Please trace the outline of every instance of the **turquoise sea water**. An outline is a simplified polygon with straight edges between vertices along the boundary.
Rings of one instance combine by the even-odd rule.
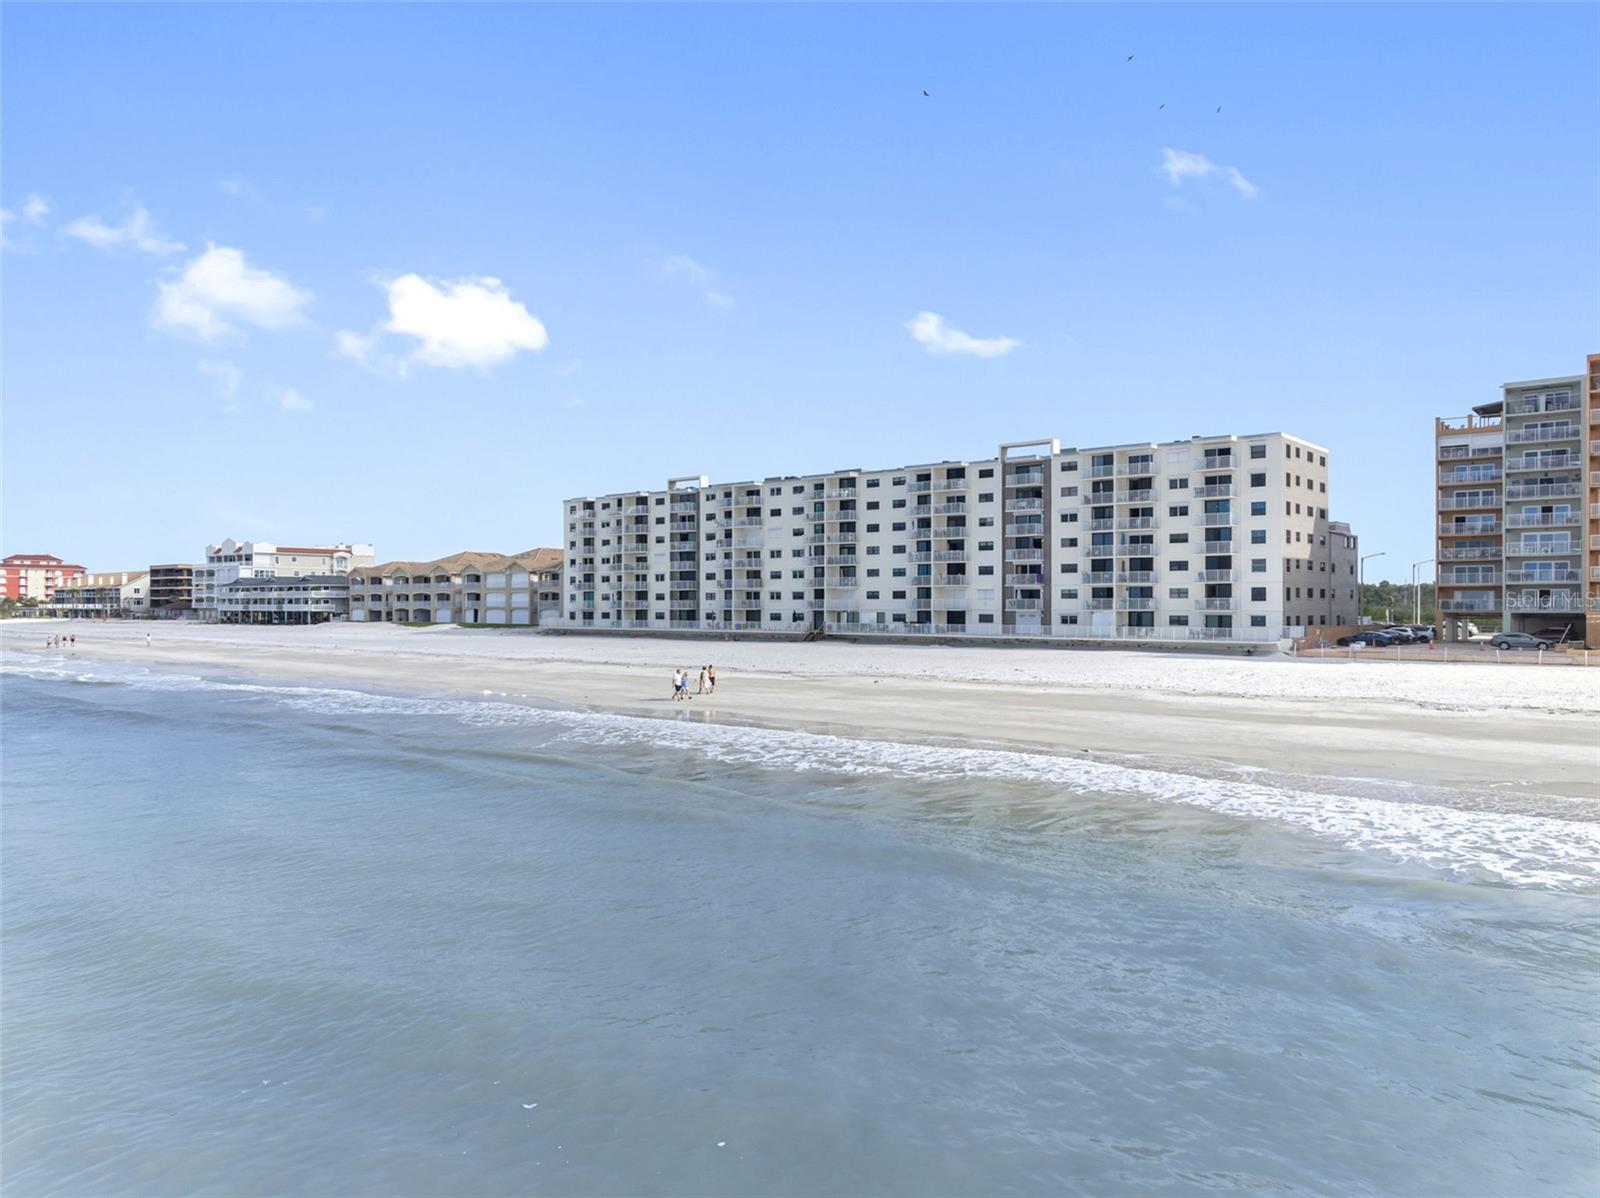
[[[1595,810],[1569,802],[1498,812],[1490,798],[1262,775],[865,743],[707,724],[541,711],[506,700],[386,696],[11,656],[3,684],[4,1172],[7,1195],[112,1193],[585,1194],[1594,1194],[1600,1177]]]

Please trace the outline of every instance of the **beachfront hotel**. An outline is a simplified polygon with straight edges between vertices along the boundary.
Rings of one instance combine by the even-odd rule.
[[[316,623],[347,612],[347,589],[344,580],[353,567],[373,564],[374,552],[371,544],[344,544],[322,547],[288,546],[266,541],[240,542],[229,539],[207,547],[204,565],[194,565],[191,577],[191,604],[201,618],[224,622],[261,623]],[[284,580],[280,586],[262,585],[269,580]]]
[[[1438,473],[1436,580],[1441,640],[1463,640],[1476,629],[1528,632],[1552,637],[1564,629],[1568,639],[1600,644],[1600,438],[1600,355],[1588,356],[1585,374],[1506,383],[1498,400],[1475,406],[1466,416],[1435,420],[1436,466]]]
[[[562,550],[542,547],[511,555],[468,551],[427,562],[400,561],[356,568],[349,573],[350,619],[357,622],[436,623],[511,625],[536,625],[559,618],[561,607]]]
[[[561,627],[586,631],[677,631],[856,635],[1077,637],[1262,642],[1357,620],[1356,538],[1346,525],[1330,533],[1327,450],[1282,432],[1068,449],[1054,439],[1004,444],[990,457],[887,469],[861,469],[713,484],[704,475],[673,478],[660,488],[573,498],[562,503],[567,565]]]
[[[13,554],[0,561],[0,598],[20,601],[27,600],[46,602],[53,598],[57,588],[66,582],[85,573],[84,566],[66,563],[61,559],[49,554]]]

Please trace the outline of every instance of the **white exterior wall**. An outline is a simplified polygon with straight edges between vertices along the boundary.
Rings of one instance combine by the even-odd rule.
[[[1339,605],[1329,542],[1326,450],[1278,433],[1065,451],[1047,443],[1038,455],[793,477],[712,486],[705,478],[678,480],[674,488],[577,499],[562,504],[567,556],[563,626],[585,628],[803,631],[813,627],[961,634],[1201,636],[1208,621],[1231,619],[1234,629],[1209,636],[1272,640],[1295,628],[1331,623]],[[1006,535],[1038,515],[1043,575],[1037,595],[1008,585],[1007,578],[1028,568]],[[918,569],[935,576],[964,565],[965,585],[935,586],[919,601]],[[1212,523],[1229,540],[1208,545],[1201,514],[1207,500],[1230,508]],[[840,539],[840,510],[854,493],[856,534],[850,543]],[[1231,575],[1202,576],[1208,552],[1232,557]],[[855,546],[856,587],[832,586],[848,559],[847,543]],[[1149,478],[1150,500],[1136,504],[1125,499],[1133,480]],[[1020,492],[1005,483],[1037,469],[1041,482]],[[741,598],[747,582],[761,592],[755,620]],[[1218,587],[1232,586],[1232,604],[1199,602]],[[690,591],[694,611],[674,610],[673,588]],[[1090,581],[1091,562],[1110,560],[1106,583]],[[1152,558],[1149,580],[1127,566],[1128,558]],[[1110,606],[1097,611],[1090,587],[1105,585]],[[918,562],[920,537],[936,556],[960,560]],[[1149,602],[1127,602],[1138,584],[1151,587]],[[1206,450],[1232,455],[1231,463],[1207,465]],[[1104,503],[1091,495],[1096,482],[1105,486]],[[1206,494],[1207,477],[1227,493]],[[932,500],[920,515],[917,498],[924,493]],[[674,561],[673,552],[691,552],[692,560]],[[1094,527],[1096,510],[1109,526]]]

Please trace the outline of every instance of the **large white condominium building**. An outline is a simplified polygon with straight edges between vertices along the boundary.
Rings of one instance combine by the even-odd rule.
[[[1283,432],[1077,449],[1049,440],[1006,444],[993,457],[880,470],[852,469],[713,485],[703,475],[669,479],[665,487],[566,500],[561,514],[567,542],[562,626],[582,630],[876,633],[962,637],[982,635],[1266,641],[1356,620],[1354,537],[1345,526],[1330,537],[1327,452]]]
[[[347,575],[352,568],[374,564],[373,546],[369,544],[345,544],[323,547],[288,546],[265,541],[239,542],[230,539],[207,547],[204,562],[193,568],[192,600],[193,608],[206,618],[217,618],[223,613],[225,588],[241,579],[300,578],[334,575]],[[269,616],[279,609],[268,595],[256,595],[255,599],[266,600],[254,609]]]

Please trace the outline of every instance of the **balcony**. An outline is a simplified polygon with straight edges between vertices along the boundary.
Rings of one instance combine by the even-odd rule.
[[[1507,515],[1505,519],[1505,527],[1509,529],[1578,526],[1582,521],[1581,513],[1570,510],[1562,513],[1543,513],[1534,515],[1518,514]]]
[[[1043,561],[1045,556],[1043,549],[1029,548],[1007,547],[1004,551],[1004,558],[1008,561]]]
[[[837,488],[824,490],[821,494],[822,499],[842,499],[853,500],[859,498],[859,490],[853,486],[845,488]]]
[[[1230,569],[1219,569],[1217,570],[1201,570],[1195,576],[1195,580],[1200,583],[1230,583],[1238,581],[1238,571]]]
[[[1227,597],[1225,598],[1205,598],[1194,600],[1195,609],[1201,611],[1234,611],[1239,609],[1240,600],[1236,597]]]
[[[1100,465],[1098,466],[1092,466],[1085,472],[1089,478],[1094,479],[1109,478],[1115,476],[1117,468],[1113,465]]]
[[[1045,525],[1041,523],[1009,524],[1004,527],[1004,535],[1008,537],[1041,538],[1045,535]]]
[[[1581,439],[1581,430],[1577,425],[1568,424],[1549,427],[1535,427],[1510,430],[1505,435],[1506,444],[1539,443]]]
[[[859,519],[860,513],[854,508],[827,511],[821,518],[822,523],[829,523],[854,522]],[[813,522],[817,519],[814,515]]]
[[[862,560],[855,554],[838,554],[834,555],[827,555],[824,560],[824,565],[840,566],[857,564]]]
[[[1004,505],[1004,511],[1009,512],[1043,512],[1043,500],[1038,498],[1016,498],[1007,500]]]
[[[1133,611],[1153,611],[1156,607],[1156,600],[1151,598],[1120,597],[1114,601],[1116,610]]]
[[[1485,569],[1477,571],[1462,573],[1454,573],[1449,571],[1441,572],[1436,579],[1437,585],[1455,587],[1496,586],[1500,582],[1498,571],[1493,569]]]
[[[825,544],[849,544],[859,542],[860,534],[854,531],[846,532],[827,533],[820,541]]]
[[[674,500],[669,506],[669,512],[674,513],[694,513],[698,512],[699,506],[698,501],[694,500]]]
[[[760,527],[763,523],[762,517],[737,517],[725,523],[724,527],[743,528]]]
[[[695,520],[675,519],[670,521],[668,527],[672,530],[677,532],[692,531],[699,529],[699,522]]]
[[[1465,599],[1455,599],[1445,598],[1440,600],[1438,605],[1441,612],[1463,614],[1476,614],[1499,613],[1502,608],[1498,600],[1481,598]]]
[[[1578,498],[1582,496],[1582,484],[1576,481],[1533,484],[1508,484],[1506,491],[1506,499],[1510,501],[1557,498]]]
[[[1043,611],[1046,602],[1040,599],[1007,598],[1004,605],[1006,611]]]
[[[1580,555],[1583,551],[1581,542],[1575,538],[1567,541],[1553,542],[1539,542],[1507,543],[1503,550],[1505,557],[1568,557]]]
[[[825,588],[842,589],[857,588],[860,582],[859,577],[853,575],[829,574],[824,577],[823,584]]]
[[[1238,456],[1232,453],[1211,455],[1203,457],[1198,467],[1201,472],[1209,472],[1237,468],[1240,463]]]
[[[1578,454],[1564,452],[1540,455],[1530,455],[1522,459],[1507,459],[1504,465],[1505,472],[1537,472],[1575,470],[1583,468],[1583,457]]]
[[[1110,585],[1114,580],[1115,574],[1110,571],[1091,571],[1079,575],[1078,580],[1085,585]]]
[[[942,480],[935,480],[930,487],[933,492],[948,492],[968,489],[969,481],[965,478],[949,478]]]
[[[1110,531],[1116,526],[1116,522],[1110,518],[1100,518],[1091,520],[1087,523],[1090,531]]]
[[[1116,504],[1151,503],[1155,501],[1156,491],[1149,489],[1122,491],[1115,492],[1115,500]]]
[[[953,562],[966,562],[968,558],[968,552],[964,550],[915,551],[907,556],[907,561],[911,564]],[[1007,550],[1007,557],[1012,556],[1011,551]]]
[[[1140,585],[1154,583],[1156,576],[1154,571],[1125,571],[1116,574],[1115,580],[1118,584],[1131,585]]]
[[[1120,530],[1137,530],[1154,529],[1158,523],[1154,517],[1125,517],[1115,520],[1116,528]]]
[[[1444,485],[1452,485],[1456,486],[1498,482],[1502,476],[1500,469],[1479,466],[1466,470],[1443,469],[1439,471],[1439,484]]]
[[[1438,555],[1441,560],[1498,560],[1502,555],[1502,547],[1498,544],[1490,546],[1479,546],[1459,548],[1445,548],[1440,550]]]
[[[973,581],[973,576],[963,574],[937,573],[917,576],[907,581],[917,585],[923,585],[935,587],[965,587]]]
[[[1192,495],[1197,498],[1228,498],[1237,497],[1240,489],[1234,484],[1212,484],[1192,487]]]
[[[1504,413],[1509,416],[1576,411],[1582,406],[1577,397],[1543,400],[1539,397],[1529,397],[1510,401],[1504,405]]]
[[[964,499],[931,505],[928,511],[935,515],[958,515],[965,514],[971,510]],[[914,514],[923,514],[923,510],[919,508],[914,510]]]
[[[1009,487],[1020,487],[1043,486],[1045,479],[1044,472],[1040,470],[1032,470],[1009,473],[1004,478],[1004,486]],[[1100,477],[1100,475],[1091,474],[1091,477]]]
[[[1016,573],[1004,575],[1004,585],[1018,587],[1041,587],[1045,585],[1045,576],[1041,573]]]
[[[1534,570],[1508,570],[1504,578],[1507,584],[1527,584],[1545,585],[1582,582],[1582,571],[1575,568],[1542,571]],[[1493,582],[1493,578],[1485,581]]]
[[[1143,460],[1120,463],[1115,466],[1115,477],[1149,477],[1155,475],[1156,469],[1153,460]]]
[[[1238,521],[1238,512],[1223,512],[1200,513],[1193,516],[1194,525],[1202,527],[1219,527],[1235,525]]]
[[[1090,598],[1082,601],[1081,605],[1083,609],[1092,611],[1099,610],[1113,610],[1114,599],[1109,598]]]

